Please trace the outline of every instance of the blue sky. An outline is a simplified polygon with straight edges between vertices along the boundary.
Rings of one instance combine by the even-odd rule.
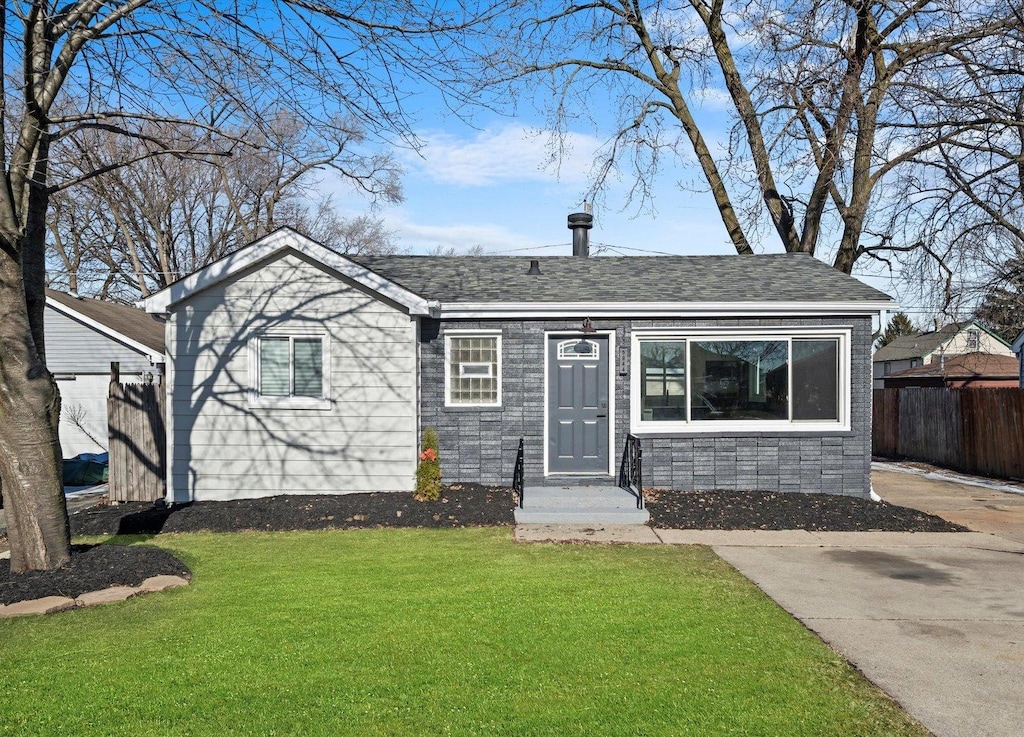
[[[380,207],[379,212],[403,248],[418,254],[440,245],[462,251],[478,244],[488,253],[569,254],[571,234],[566,225],[566,215],[579,210],[588,189],[595,152],[604,141],[592,132],[574,132],[568,136],[568,155],[560,162],[550,162],[550,137],[538,127],[540,122],[494,117],[485,126],[474,128],[458,120],[417,130],[424,144],[419,152],[401,151],[405,200],[401,205]],[[683,192],[675,180],[695,175],[684,166],[661,172],[656,183],[653,206],[640,210],[637,203],[626,205],[632,180],[614,181],[594,211],[595,219],[592,242],[606,245],[625,256],[644,252],[686,254],[734,252],[708,193]],[[347,215],[366,208],[366,202],[351,197],[344,186],[336,184],[335,202]]]
[[[438,246],[463,251],[479,244],[487,254],[514,255],[571,255],[571,234],[566,225],[567,214],[580,210],[589,185],[594,153],[604,141],[592,132],[570,133],[568,155],[558,164],[550,163],[549,138],[538,120],[531,123],[520,119],[492,118],[486,125],[472,127],[456,119],[417,130],[423,144],[420,152],[402,151],[404,203],[376,209],[404,251],[423,254]],[[595,226],[591,233],[592,248],[611,255],[671,254],[686,255],[735,253],[710,194],[681,186],[679,182],[694,181],[700,172],[683,162],[663,168],[654,183],[652,204],[643,208],[627,204],[632,181],[624,177],[612,183],[594,210]],[[343,215],[365,213],[370,204],[335,179],[324,183]],[[899,299],[893,284],[886,278],[857,276]],[[763,252],[781,252],[781,245],[769,232],[758,249]],[[724,138],[725,126],[721,122],[718,132]]]

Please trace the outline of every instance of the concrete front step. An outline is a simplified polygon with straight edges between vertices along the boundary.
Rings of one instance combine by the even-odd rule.
[[[554,524],[577,525],[596,524],[635,525],[645,525],[649,520],[649,514],[646,509],[640,510],[624,511],[579,510],[571,508],[554,508],[534,511],[524,509],[515,509],[515,519],[518,524]]]
[[[627,524],[642,525],[648,523],[649,515],[646,509],[636,509],[636,499],[629,492],[613,486],[569,486],[565,487],[525,487],[524,492],[524,508],[515,510],[515,521],[520,524]]]

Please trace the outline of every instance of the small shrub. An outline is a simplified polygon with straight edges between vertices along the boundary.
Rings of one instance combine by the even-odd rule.
[[[426,427],[423,434],[422,450],[416,472],[416,485],[415,498],[420,501],[435,501],[439,499],[441,494],[441,474],[438,450],[439,440],[437,432],[433,427]]]

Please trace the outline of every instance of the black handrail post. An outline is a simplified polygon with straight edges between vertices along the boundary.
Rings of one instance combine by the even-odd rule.
[[[518,494],[518,505],[521,510],[524,504],[524,440],[522,437],[519,442],[518,451],[514,469],[512,486],[514,491]]]
[[[644,509],[643,487],[642,478],[642,448],[638,439],[636,442],[636,460],[635,475],[637,491],[637,509]]]
[[[619,471],[619,487],[628,491],[636,497],[636,504],[638,509],[644,509],[642,473],[642,450],[639,439],[631,434],[627,434]]]

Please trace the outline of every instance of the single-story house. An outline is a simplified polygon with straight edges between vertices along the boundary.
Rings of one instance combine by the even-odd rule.
[[[884,376],[884,388],[929,387],[962,388],[1018,388],[1020,369],[1019,359],[1012,355],[1008,356],[975,352],[961,355],[940,356],[938,360],[931,363]]]
[[[346,256],[284,228],[194,273],[144,301],[147,311],[166,316],[169,502],[292,494],[412,490],[421,431],[431,425],[439,432],[443,480],[510,485],[520,437],[524,439],[526,484],[613,483],[627,434],[639,437],[644,451],[644,485],[652,487],[757,489],[869,496],[872,318],[894,306],[889,297],[807,255],[596,257],[512,257]]]
[[[885,386],[884,378],[889,375],[934,363],[944,358],[971,353],[984,353],[996,355],[1013,356],[1013,351],[1004,340],[984,326],[974,321],[947,324],[933,331],[902,336],[879,348],[873,356],[873,388],[881,388]]]
[[[1019,379],[1019,387],[1024,389],[1024,330],[1022,330],[1015,339],[1012,345],[1012,350],[1017,357],[1020,368]]]
[[[122,382],[160,381],[164,363],[164,320],[135,307],[60,292],[47,289],[44,313],[44,328],[46,339],[46,363],[57,382],[61,397],[59,433],[63,457],[68,458],[83,453],[106,452],[108,443],[107,406],[111,362],[120,362]]]

